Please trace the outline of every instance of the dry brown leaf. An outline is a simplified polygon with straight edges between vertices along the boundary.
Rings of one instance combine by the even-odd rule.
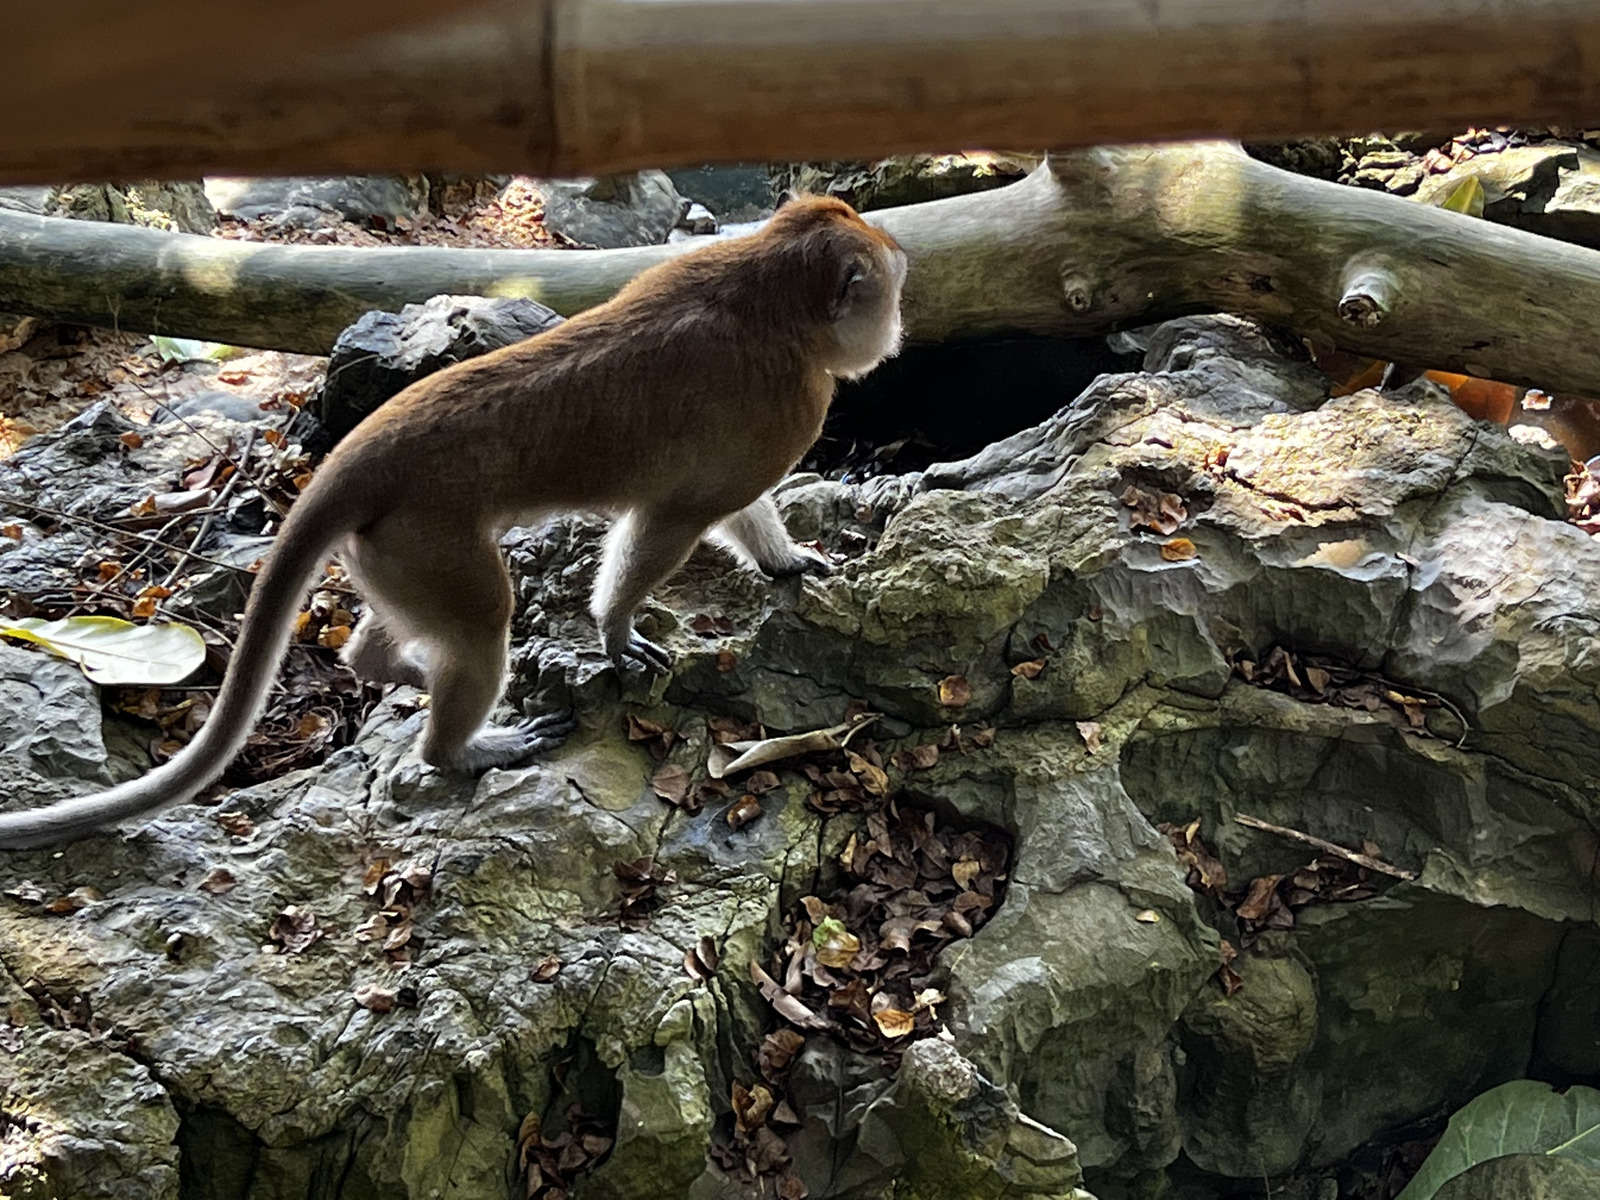
[[[651,778],[651,786],[656,795],[662,799],[679,807],[684,807],[690,795],[690,774],[682,765],[669,764],[660,768]]]
[[[1018,663],[1011,667],[1011,673],[1013,677],[1031,680],[1036,679],[1045,668],[1047,659],[1040,659],[1028,661]]]
[[[885,1037],[895,1039],[906,1036],[913,1032],[915,1027],[915,1018],[913,1014],[896,1008],[885,1008],[872,1014],[873,1021]]]
[[[813,935],[816,959],[825,966],[835,968],[849,968],[861,947],[860,939],[848,930],[843,922],[834,917],[826,917],[816,925]]]
[[[1088,754],[1095,754],[1102,746],[1102,727],[1098,722],[1090,721],[1077,721],[1076,726],[1080,736],[1083,740]]]
[[[973,882],[981,871],[981,863],[976,859],[969,857],[963,857],[951,866],[951,875],[964,892],[971,890]]]
[[[208,872],[198,886],[199,890],[214,895],[224,894],[232,890],[236,886],[238,881],[231,871],[221,867],[217,867]]]
[[[846,751],[850,771],[859,778],[864,789],[870,795],[881,797],[887,794],[889,783],[887,773],[879,766],[852,750]]]
[[[786,1070],[805,1043],[805,1037],[795,1030],[780,1029],[764,1037],[757,1054],[758,1065],[764,1078],[772,1082]]]
[[[1196,546],[1190,539],[1181,537],[1172,539],[1162,544],[1159,549],[1160,554],[1163,559],[1170,562],[1184,561],[1195,558],[1198,552]]]
[[[396,991],[374,985],[361,985],[354,989],[353,995],[357,1004],[364,1008],[377,1013],[389,1013],[396,1005],[398,995]]]
[[[329,932],[318,924],[314,911],[295,905],[289,905],[275,918],[268,929],[269,945],[264,949],[279,953],[302,953]]]
[[[255,822],[248,814],[238,811],[230,811],[217,814],[214,819],[219,827],[230,836],[244,838],[252,836],[256,830]]]
[[[972,690],[969,682],[964,675],[949,675],[940,680],[937,687],[940,704],[945,707],[958,708],[967,705],[972,700]]]
[[[738,830],[762,815],[763,810],[759,799],[751,794],[744,794],[727,812],[725,818],[728,825],[733,829]]]
[[[65,915],[78,911],[104,899],[103,895],[91,886],[80,886],[66,894],[46,901],[43,906],[44,910],[53,915]]]
[[[938,764],[940,751],[938,745],[929,743],[896,752],[892,757],[891,762],[897,769],[908,772],[915,770],[926,770]]]
[[[732,1107],[738,1127],[742,1131],[748,1133],[764,1125],[774,1103],[773,1093],[764,1084],[758,1083],[747,1089],[736,1081],[732,1087]]]

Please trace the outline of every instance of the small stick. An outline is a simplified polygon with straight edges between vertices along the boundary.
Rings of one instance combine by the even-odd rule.
[[[157,398],[136,379],[133,385],[170,417],[183,425],[196,437],[203,442],[226,463],[234,468],[235,473],[245,473],[247,479],[256,489],[262,500],[280,518],[286,515],[287,510],[273,499],[261,482],[246,473],[244,464],[248,457],[247,453],[236,458],[224,447],[220,447],[192,422],[165,401]],[[255,430],[251,429],[252,442]]]
[[[158,536],[146,532],[119,527],[84,515],[71,513],[0,491],[0,508],[13,504],[53,518],[67,525],[78,524],[93,528],[120,537],[131,537],[152,545],[152,549],[175,551],[179,548],[160,541]],[[238,569],[235,565],[194,552],[189,550],[189,556],[219,567]],[[185,517],[194,516],[193,512],[179,515]]]
[[[170,588],[191,558],[195,556],[195,549],[209,534],[215,522],[216,514],[225,508],[240,479],[247,477],[236,463],[235,468],[204,517],[199,528],[191,539],[188,546],[180,549],[178,561],[174,564],[160,585],[164,588]],[[251,427],[246,437],[238,458],[240,462],[248,461],[252,449],[256,431]]]
[[[1370,870],[1404,880],[1416,880],[1417,873],[1400,868],[1358,852],[1348,850],[1336,844],[1308,834],[1273,824],[1245,814],[1235,814],[1234,821],[1242,825],[1305,843]]]

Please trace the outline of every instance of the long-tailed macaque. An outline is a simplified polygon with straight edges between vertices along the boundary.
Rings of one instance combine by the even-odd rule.
[[[573,727],[570,715],[550,715],[506,728],[485,724],[503,688],[513,596],[496,540],[506,528],[554,510],[595,509],[615,512],[591,602],[603,649],[613,662],[666,670],[667,653],[633,630],[633,613],[651,589],[680,566],[701,537],[712,533],[770,576],[829,569],[825,558],[791,541],[768,493],[818,436],[838,378],[859,376],[899,349],[905,256],[894,241],[836,199],[808,198],[788,203],[760,232],[708,246],[646,270],[605,303],[539,336],[448,368],[408,387],[363,421],[329,456],[290,512],[254,584],[231,663],[210,719],[183,753],[136,781],[36,810],[0,815],[0,849],[68,842],[110,823],[188,800],[227,766],[260,716],[306,591],[332,552],[340,551],[369,607],[346,651],[349,663],[370,678],[418,683],[432,694],[421,756],[435,766],[466,772],[518,763],[559,743]]]

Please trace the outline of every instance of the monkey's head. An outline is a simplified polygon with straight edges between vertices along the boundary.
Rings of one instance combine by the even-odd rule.
[[[822,365],[835,377],[858,378],[898,351],[902,338],[900,302],[908,259],[892,236],[866,223],[847,203],[832,197],[804,197],[784,203],[763,232],[768,239],[781,240],[800,262],[806,312],[820,327]]]

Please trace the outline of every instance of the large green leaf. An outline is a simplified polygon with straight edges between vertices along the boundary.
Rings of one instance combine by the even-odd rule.
[[[100,616],[77,616],[51,621],[29,618],[0,622],[0,634],[35,643],[61,657],[77,663],[91,680],[102,685],[137,685],[166,686],[183,681],[203,664],[207,648],[199,632],[185,624],[137,625],[116,618]]]
[[[1479,1095],[1452,1116],[1445,1134],[1397,1200],[1430,1200],[1447,1181],[1482,1162],[1511,1154],[1559,1154],[1600,1169],[1600,1090],[1579,1086],[1559,1095],[1548,1085],[1531,1080],[1512,1081]]]

